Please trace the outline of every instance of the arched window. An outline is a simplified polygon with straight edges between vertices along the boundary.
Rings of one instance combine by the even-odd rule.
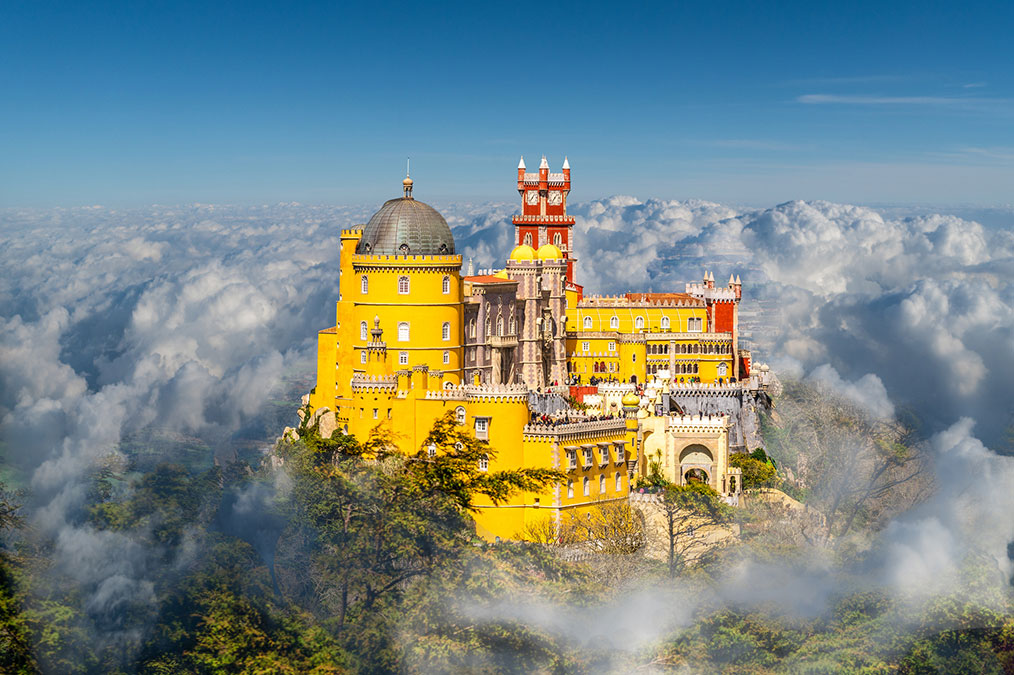
[[[479,457],[478,462],[478,469],[483,472],[488,471],[489,463],[488,456],[484,454]]]
[[[593,325],[593,319],[589,316],[585,316],[583,320],[583,328],[586,330],[591,330]]]
[[[442,282],[442,294],[450,294],[450,276],[444,276]]]
[[[583,493],[586,497],[590,495],[590,480],[588,476],[583,477]]]
[[[615,475],[615,489],[617,492],[621,492],[623,487],[623,479],[622,472],[617,472]]]
[[[406,342],[410,340],[410,324],[407,322],[400,322],[398,325],[398,341]]]
[[[615,330],[619,330],[619,320],[617,316],[612,316],[610,319],[610,329]]]
[[[466,421],[466,412],[464,407],[458,406],[455,411],[456,418],[456,422],[460,425],[464,425]]]
[[[516,325],[514,317],[512,313],[509,320],[509,330],[508,335],[516,335]]]
[[[635,320],[635,329],[638,330],[643,330],[644,326],[644,321],[643,317],[637,317]]]
[[[727,363],[720,363],[717,369],[717,373],[721,378],[727,375]]]
[[[529,246],[533,245],[532,244],[532,237],[531,233],[526,233],[524,236],[523,240],[523,244]]]
[[[367,294],[368,292],[369,281],[367,276],[363,275],[361,278],[361,294]]]
[[[498,316],[497,321],[497,336],[503,336],[503,332],[504,324],[502,316]]]
[[[360,352],[361,356],[360,358],[361,362],[361,364],[366,364],[367,362],[367,353],[365,350]]]
[[[360,325],[360,340],[368,340],[368,325],[366,321],[362,321]]]
[[[448,351],[444,351],[443,354],[443,364],[447,365],[448,364],[450,363],[450,352]]]
[[[574,483],[572,479],[568,479],[567,484],[567,498],[574,498]]]
[[[562,237],[560,233],[555,233],[553,237],[553,244],[559,248],[562,244]]]
[[[599,481],[599,493],[601,494],[606,492],[606,478],[605,474],[600,474]]]
[[[484,339],[488,340],[491,334],[491,319],[487,316],[484,327]]]
[[[476,336],[476,327],[475,318],[471,318],[469,325],[469,335],[473,340]]]
[[[668,316],[663,316],[661,320],[661,329],[667,331],[670,329],[670,320]]]
[[[442,325],[442,330],[441,334],[442,336],[442,340],[447,341],[451,340],[450,339],[451,334],[450,323],[445,321]]]
[[[398,294],[408,294],[410,290],[410,284],[408,276],[400,276],[398,279]]]

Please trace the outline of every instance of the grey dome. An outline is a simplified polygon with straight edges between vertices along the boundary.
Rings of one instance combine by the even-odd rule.
[[[415,200],[410,196],[387,201],[372,217],[365,227],[356,249],[356,254],[389,255],[454,255],[454,242],[450,228],[441,214],[429,205]],[[406,191],[407,195],[412,194],[410,185]]]

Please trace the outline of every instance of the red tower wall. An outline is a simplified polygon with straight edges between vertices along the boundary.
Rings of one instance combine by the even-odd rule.
[[[735,319],[736,304],[733,302],[716,302],[713,309],[714,313],[714,332],[733,332]]]

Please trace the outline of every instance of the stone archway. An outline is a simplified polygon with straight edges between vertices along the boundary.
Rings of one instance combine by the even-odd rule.
[[[679,467],[680,484],[685,485],[694,481],[699,481],[712,486],[712,475],[715,470],[714,457],[714,451],[707,446],[699,443],[692,443],[685,446],[679,453]]]
[[[699,482],[710,485],[710,477],[707,470],[699,467],[690,467],[684,472],[683,477],[682,484],[686,485],[695,482]]]

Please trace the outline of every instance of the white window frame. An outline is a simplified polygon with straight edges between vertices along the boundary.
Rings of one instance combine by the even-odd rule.
[[[410,322],[398,322],[398,342],[406,342],[410,341]]]
[[[615,475],[615,492],[622,492],[623,488],[622,472],[618,471]]]
[[[661,320],[661,329],[667,332],[670,328],[670,320],[668,316],[663,316]]]
[[[474,427],[475,437],[480,440],[488,440],[490,423],[490,418],[486,417],[474,417]]]
[[[583,479],[583,496],[590,496],[590,478],[586,475]]]
[[[719,364],[717,369],[717,373],[719,377],[724,377],[728,374],[728,369],[727,364],[723,362]]]
[[[570,500],[574,498],[574,482],[572,479],[568,479],[567,484],[567,496]]]
[[[450,276],[445,275],[442,280],[442,294],[450,294]]]
[[[361,364],[366,364],[367,362],[367,352],[364,350],[360,352],[361,356],[360,360]]]
[[[434,444],[430,444],[427,448],[427,454],[430,459],[431,459],[435,458],[436,454],[436,447]]]
[[[600,445],[601,464],[604,465],[608,464],[610,460],[609,445]]]
[[[591,330],[593,327],[593,319],[589,316],[585,316],[583,319],[583,330]]]
[[[590,350],[590,342],[586,341],[582,342],[582,351],[587,354]]]
[[[608,350],[611,354],[612,353],[616,351],[616,343],[614,342],[609,342],[608,345]]]
[[[607,486],[605,474],[600,474],[599,479],[599,494],[606,494],[606,486]]]
[[[687,320],[687,332],[703,332],[703,319],[700,317],[692,317]]]
[[[407,351],[400,351],[399,354],[399,365],[408,365],[409,361],[409,356]]]
[[[397,282],[399,294],[410,294],[410,281],[409,277],[404,275],[398,277],[398,282]]]
[[[366,321],[361,321],[360,328],[360,339],[365,341],[369,339],[368,330],[368,325]]]
[[[361,294],[365,295],[368,294],[369,281],[367,276],[363,275],[361,278]]]
[[[619,330],[619,320],[618,316],[613,315],[610,319],[610,330]]]
[[[442,341],[450,341],[451,333],[450,322],[443,322],[441,331]]]
[[[467,418],[467,414],[465,408],[462,406],[458,406],[455,410],[455,415],[457,424],[462,425],[466,424]]]
[[[450,355],[449,351],[444,351],[443,354],[443,364],[447,366],[450,362]]]
[[[636,317],[634,325],[635,330],[643,330],[645,323],[643,317]]]
[[[568,470],[577,470],[577,455],[576,450],[567,450],[568,466]]]
[[[584,455],[583,460],[584,460],[583,464],[585,468],[593,466],[594,462],[593,449],[589,448],[583,448]]]
[[[625,445],[621,443],[616,445],[616,462],[623,462],[625,458]]]
[[[483,454],[479,457],[478,462],[478,469],[483,472],[487,472],[489,468],[489,460],[488,455]]]

